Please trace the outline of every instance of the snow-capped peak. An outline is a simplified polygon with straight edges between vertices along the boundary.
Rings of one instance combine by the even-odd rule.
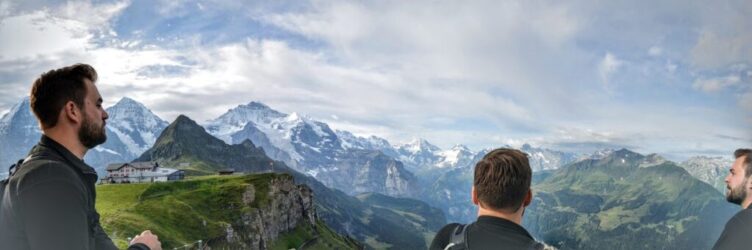
[[[229,133],[241,130],[247,123],[252,122],[256,124],[268,124],[277,119],[285,117],[288,115],[279,112],[270,108],[265,104],[258,102],[250,102],[250,103],[238,106],[229,110],[224,114],[217,118],[208,122],[207,126],[215,126],[222,125],[223,129],[230,129],[230,131],[223,131]]]
[[[294,112],[292,113],[286,117],[286,121],[292,123],[297,123],[304,122],[304,117],[303,117],[296,112]]]
[[[241,105],[245,107],[245,108],[259,110],[270,110],[272,109],[268,106],[260,102],[252,101],[251,102],[245,105]]]
[[[395,156],[398,154],[394,150],[389,142],[385,139],[372,135],[366,138],[355,135],[350,132],[342,130],[336,130],[335,133],[340,141],[340,143],[343,149],[351,149],[349,148],[361,149],[376,150],[381,151],[388,155]]]
[[[106,109],[109,115],[108,124],[119,129],[127,131],[141,131],[152,130],[165,127],[169,124],[157,116],[150,110],[141,103],[127,97],[124,97],[113,106]]]
[[[426,140],[421,138],[416,138],[412,140],[409,143],[401,145],[399,148],[406,151],[410,152],[414,154],[422,152],[434,152],[442,150],[436,146],[433,145]]]
[[[30,106],[30,101],[29,97],[24,97],[21,101],[17,103],[5,114],[0,119],[0,135],[8,133],[12,128],[10,127],[15,127],[12,129],[20,129],[26,132],[23,133],[29,134],[40,133],[39,127],[36,118],[32,112]]]
[[[0,124],[8,124],[12,120],[15,115],[19,114],[19,111],[23,111],[25,110],[29,112],[30,112],[30,101],[29,97],[24,97],[20,102],[13,105],[11,109],[6,113],[4,114],[0,120]]]
[[[124,97],[113,106],[106,109],[109,115],[107,128],[119,138],[131,154],[135,155],[139,155],[152,146],[163,129],[167,127],[169,124],[156,115],[143,104],[128,97]]]
[[[581,158],[580,160],[589,159],[597,160],[602,159],[607,157],[616,151],[616,150],[609,148],[605,149],[603,149],[596,151],[593,153],[589,155],[587,155]]]
[[[372,135],[373,136],[368,137],[366,140],[377,148],[391,148],[391,145],[386,139]]]
[[[144,108],[146,107],[142,104],[128,97],[122,97],[121,100],[118,101],[115,106],[139,106]]]
[[[440,156],[440,161],[434,165],[435,167],[442,168],[451,168],[463,166],[467,165],[472,159],[474,155],[466,146],[459,144],[452,147],[451,149],[442,151],[437,154]]]
[[[451,148],[451,150],[460,151],[469,151],[467,152],[472,151],[464,145],[460,144],[457,144],[455,145]]]

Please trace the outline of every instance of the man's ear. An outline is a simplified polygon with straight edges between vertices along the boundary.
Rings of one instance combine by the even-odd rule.
[[[63,117],[72,121],[72,123],[80,123],[82,119],[83,114],[80,108],[72,101],[67,101],[69,102],[66,102],[63,108],[63,113],[62,117]]]
[[[479,202],[477,197],[477,193],[475,187],[473,186],[471,190],[471,193],[472,203],[476,205],[479,205]]]
[[[533,193],[532,189],[530,189],[527,193],[524,200],[523,205],[525,207],[529,206],[532,201]]]

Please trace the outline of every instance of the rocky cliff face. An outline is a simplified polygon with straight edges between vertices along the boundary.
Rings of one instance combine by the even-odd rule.
[[[726,193],[726,188],[725,179],[731,166],[732,166],[734,161],[731,159],[722,157],[718,157],[696,156],[698,157],[693,157],[681,163],[680,166],[688,171],[692,175],[700,180],[709,184],[722,193]]]
[[[313,193],[310,188],[304,185],[296,185],[290,176],[283,176],[272,180],[267,190],[258,190],[250,184],[243,194],[243,202],[244,208],[240,219],[227,226],[225,235],[208,244],[219,249],[226,247],[233,249],[268,249],[271,243],[277,240],[282,233],[290,232],[301,226],[310,226],[315,227],[317,215],[314,203]]]
[[[349,150],[345,156],[331,168],[323,169],[319,172],[315,173],[315,176],[326,185],[342,190],[351,195],[369,192],[374,192],[399,197],[414,197],[419,193],[416,176],[404,169],[402,163],[378,151],[362,150]]]

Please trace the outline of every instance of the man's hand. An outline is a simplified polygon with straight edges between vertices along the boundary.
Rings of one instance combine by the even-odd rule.
[[[135,243],[140,243],[144,244],[150,248],[152,250],[162,250],[161,243],[156,235],[152,234],[151,231],[147,230],[138,235],[135,236],[130,243],[130,245],[137,244]]]

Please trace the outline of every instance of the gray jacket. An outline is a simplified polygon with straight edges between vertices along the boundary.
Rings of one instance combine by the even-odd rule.
[[[717,250],[748,249],[752,248],[752,238],[749,237],[752,235],[752,209],[749,207],[739,212],[728,221],[721,235],[715,244],[712,250]]]
[[[46,249],[103,249],[108,250],[117,248],[101,227],[98,214],[95,208],[96,193],[95,186],[98,177],[94,169],[79,159],[63,146],[46,136],[42,136],[41,140],[31,151],[27,159],[10,178],[0,205],[0,249]],[[128,247],[133,250],[148,250],[147,245],[138,244]]]

